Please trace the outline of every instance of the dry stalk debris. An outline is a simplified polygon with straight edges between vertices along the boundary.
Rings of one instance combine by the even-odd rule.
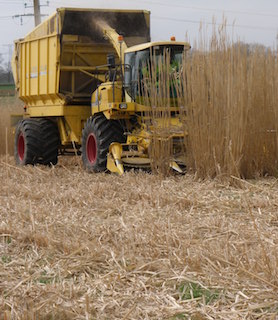
[[[122,177],[105,174],[89,174],[79,169],[79,158],[61,158],[59,164],[53,168],[28,166],[15,171],[12,158],[7,165],[3,156],[0,166],[0,174],[2,181],[0,188],[0,293],[0,319],[47,319],[51,318],[60,319],[276,319],[278,315],[278,228],[278,182],[273,178],[251,180],[236,187],[228,181],[218,179],[199,181],[191,175],[162,177],[142,172],[128,172]]]

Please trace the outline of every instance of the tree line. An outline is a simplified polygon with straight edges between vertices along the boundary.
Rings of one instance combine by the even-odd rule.
[[[0,54],[0,84],[14,84],[14,80],[13,78],[11,65],[10,61],[5,61],[2,54]]]

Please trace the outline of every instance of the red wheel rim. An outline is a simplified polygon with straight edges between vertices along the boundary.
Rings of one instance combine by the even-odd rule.
[[[23,161],[25,150],[25,141],[24,137],[22,133],[21,132],[18,138],[17,148],[18,156],[21,162],[22,161]]]
[[[97,154],[97,145],[95,135],[92,133],[90,133],[87,139],[86,148],[87,155],[88,161],[92,164],[94,164],[96,160]]]

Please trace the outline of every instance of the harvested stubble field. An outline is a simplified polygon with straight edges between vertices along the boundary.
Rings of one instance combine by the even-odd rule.
[[[2,157],[0,171],[2,183],[0,187],[0,212],[1,258],[0,265],[1,319],[187,319],[278,319],[278,181],[274,178],[265,178],[254,181],[233,180],[236,184],[218,179],[199,181],[192,175],[163,178],[143,172],[129,172],[120,177],[110,174],[89,174],[81,169],[80,158],[62,158],[56,167],[15,167],[12,158]]]
[[[176,85],[179,107],[186,106],[186,131],[188,135],[187,153],[190,172],[184,176],[162,176],[130,171],[120,177],[110,174],[89,174],[83,170],[79,157],[63,157],[55,167],[16,167],[8,152],[12,152],[13,144],[8,124],[9,114],[20,110],[18,102],[11,98],[0,101],[6,109],[0,121],[0,175],[2,182],[0,190],[0,319],[189,319],[278,319],[278,180],[270,175],[277,176],[278,143],[277,136],[278,59],[276,52],[257,50],[251,54],[246,48],[238,45],[226,46],[225,34],[219,42],[212,38],[209,51],[196,51],[184,65]],[[241,180],[241,177],[257,177],[257,180]],[[160,103],[157,99],[151,105]],[[160,152],[156,156],[159,161]]]

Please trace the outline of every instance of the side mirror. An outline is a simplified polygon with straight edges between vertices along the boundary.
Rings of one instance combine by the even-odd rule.
[[[115,68],[115,63],[116,65],[115,61],[115,57],[114,54],[108,54],[107,57],[107,63],[110,69],[111,68]]]
[[[131,85],[132,75],[132,71],[131,66],[126,64],[125,66],[124,64],[124,86],[125,88],[129,88]]]

